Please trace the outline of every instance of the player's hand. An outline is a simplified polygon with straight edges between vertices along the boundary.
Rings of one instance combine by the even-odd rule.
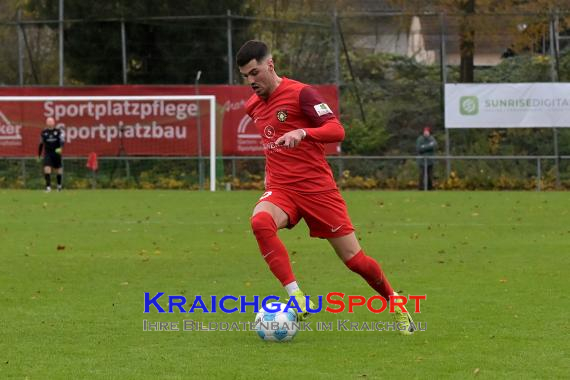
[[[276,140],[276,145],[284,146],[289,148],[293,148],[298,146],[302,140],[306,135],[302,129],[298,129],[293,131],[288,132]]]
[[[55,154],[56,153],[61,155],[62,151],[62,148],[56,148],[55,150]]]

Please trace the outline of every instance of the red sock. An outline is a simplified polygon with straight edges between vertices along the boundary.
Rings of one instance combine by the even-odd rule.
[[[394,292],[389,282],[376,260],[368,256],[361,249],[358,253],[345,263],[349,269],[363,277],[371,287],[387,300],[389,300],[389,296]]]
[[[266,212],[260,212],[251,217],[251,225],[259,246],[260,251],[264,259],[267,263],[274,276],[281,282],[283,286],[287,285],[295,281],[287,251],[285,247],[277,235],[277,227],[271,215]]]

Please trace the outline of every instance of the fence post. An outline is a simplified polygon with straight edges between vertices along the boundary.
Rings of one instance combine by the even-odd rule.
[[[122,63],[122,82],[123,84],[127,84],[128,80],[127,73],[127,57],[126,36],[126,32],[125,23],[124,19],[121,19],[121,41]]]
[[[130,179],[130,166],[129,161],[126,157],[125,159],[125,163],[126,175],[127,183]]]
[[[559,81],[558,64],[558,51],[555,49],[558,37],[558,26],[557,22],[558,18],[558,15],[551,11],[549,23],[549,35],[550,39],[549,48],[549,53],[551,60],[550,70],[551,72],[551,81],[555,82]],[[559,190],[560,184],[559,156],[558,149],[558,132],[557,128],[553,128],[553,143],[555,159],[555,188]]]
[[[338,90],[340,89],[341,81],[340,56],[340,50],[338,22],[338,13],[336,3],[335,1],[333,6],[332,25],[333,44],[334,52],[334,82]],[[344,169],[344,161],[342,158],[342,146],[340,146],[339,156],[338,163],[338,179],[342,178],[343,173]]]
[[[22,181],[24,189],[26,185],[26,179],[27,175],[26,168],[26,159],[24,158],[22,158],[21,162],[22,176]]]
[[[451,163],[449,158],[450,154],[450,137],[449,130],[445,124],[445,86],[447,82],[447,64],[446,41],[445,14],[440,12],[440,59],[441,93],[441,113],[445,134],[445,153],[447,157],[446,160],[446,178],[450,178],[451,168]]]
[[[334,3],[333,18],[333,23],[332,27],[334,51],[334,81],[338,88],[340,85],[340,49],[339,42],[338,19],[338,15],[336,6],[336,2]]]
[[[536,187],[536,191],[540,192],[541,190],[541,159],[539,156],[537,159],[537,174]]]
[[[201,102],[197,100],[196,124],[197,122],[197,144],[198,152],[197,150],[198,160],[198,172],[199,190],[204,190],[204,163],[202,153],[202,137],[201,114]],[[201,77],[202,71],[198,70],[196,74],[195,81],[195,95],[199,95],[199,82]]]
[[[233,59],[232,30],[233,29],[232,24],[232,17],[231,12],[228,8],[227,13],[227,49],[228,71],[228,84],[232,85],[234,82],[233,74],[234,75]]]
[[[424,156],[423,159],[423,190],[426,191],[428,190],[428,174],[427,157]]]
[[[21,17],[22,12],[20,8],[18,8],[17,15],[18,24],[17,28],[18,36],[18,80],[19,87],[24,85],[24,51],[23,53],[24,47],[23,40],[24,38],[22,29],[23,27],[21,23],[22,15]]]
[[[553,128],[553,139],[555,167],[555,187],[557,190],[560,189],[560,166],[558,136],[558,130],[557,128]]]
[[[64,0],[59,0],[59,35],[58,33],[59,41],[59,86],[64,86]]]

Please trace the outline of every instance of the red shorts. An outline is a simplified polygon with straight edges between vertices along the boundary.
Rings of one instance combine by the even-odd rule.
[[[289,219],[287,228],[291,229],[303,218],[309,228],[311,237],[328,238],[341,237],[349,234],[353,232],[354,228],[348,215],[346,203],[337,189],[321,193],[298,193],[290,190],[280,189],[272,189],[264,193],[256,204],[265,201],[269,202],[277,206],[281,209],[288,215]]]

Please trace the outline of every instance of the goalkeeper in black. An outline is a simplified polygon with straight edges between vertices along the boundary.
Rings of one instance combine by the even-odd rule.
[[[63,172],[62,157],[62,148],[64,144],[64,131],[55,127],[55,122],[54,118],[50,117],[46,119],[46,124],[47,128],[43,129],[41,133],[40,143],[38,149],[38,162],[41,158],[43,149],[44,154],[43,159],[45,183],[46,185],[46,192],[51,192],[51,178],[52,168],[56,170],[57,186],[57,191],[62,191],[62,176]]]

